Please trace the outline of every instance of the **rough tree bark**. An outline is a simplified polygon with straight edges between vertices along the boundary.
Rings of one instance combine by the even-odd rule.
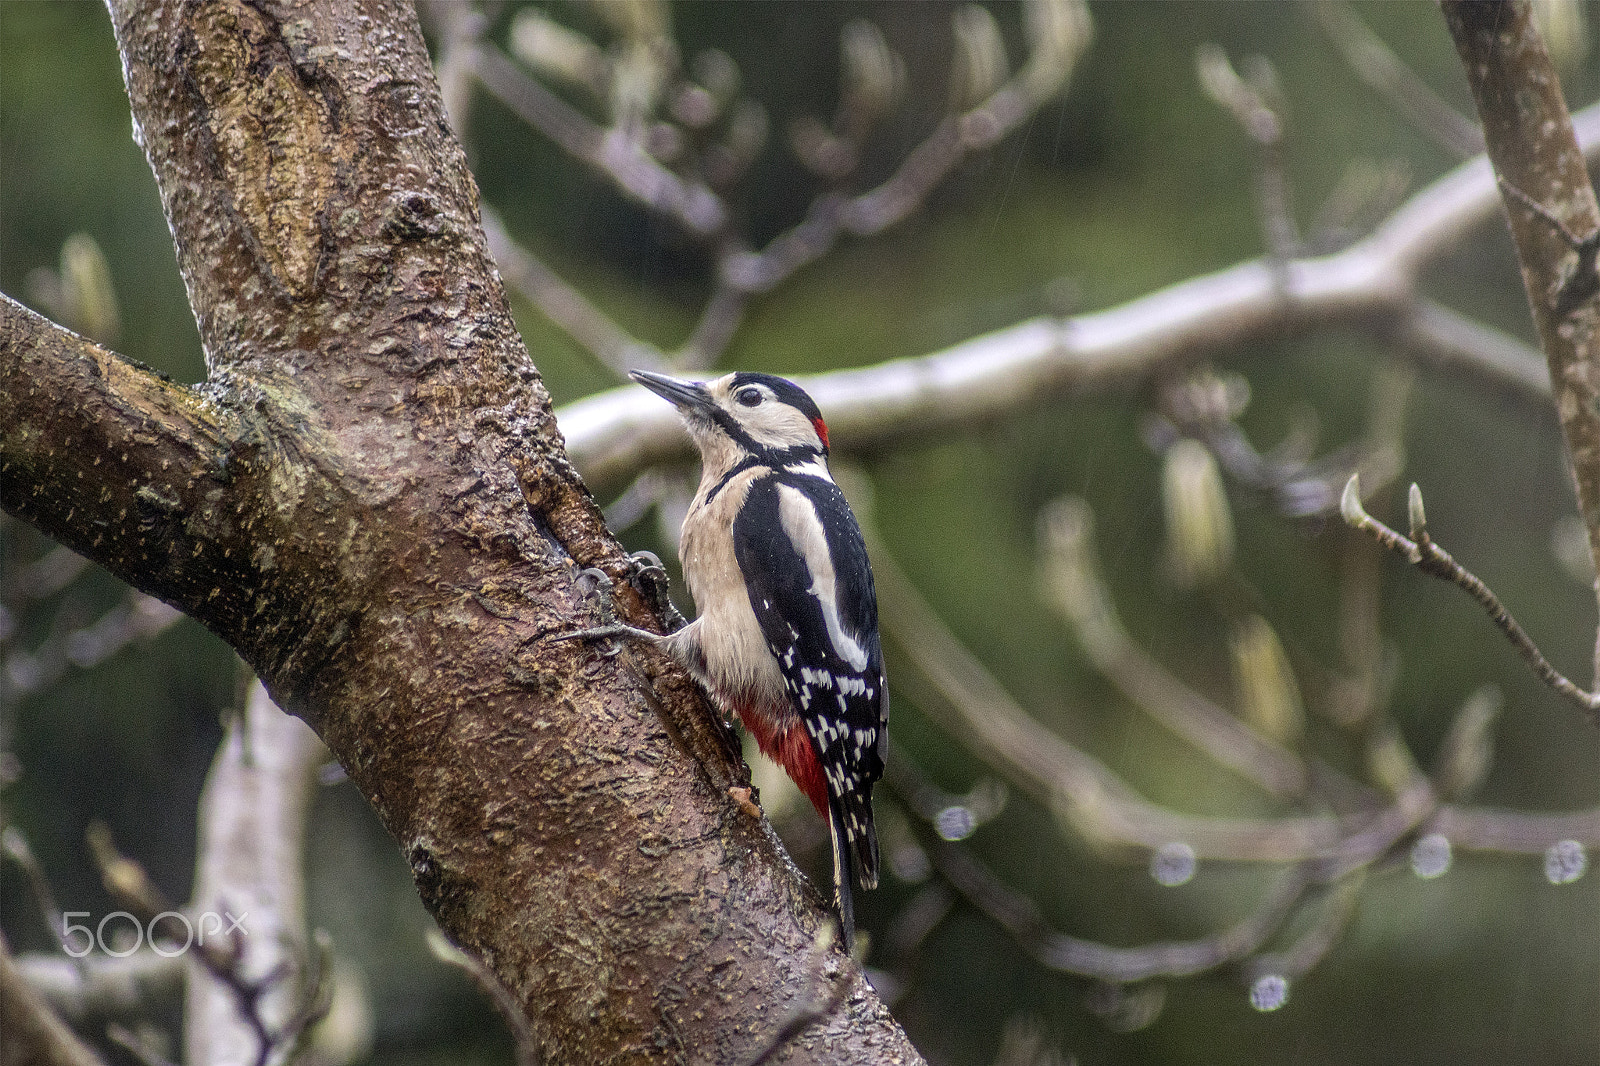
[[[665,661],[616,658],[541,636],[593,620],[574,579],[592,565],[616,578],[624,618],[655,624],[624,580],[627,562],[563,453],[547,395],[515,329],[479,224],[478,192],[448,127],[414,13],[404,0],[109,0],[138,135],[155,171],[207,356],[208,382],[188,389],[77,337],[7,300],[0,304],[0,499],[7,509],[213,628],[256,669],[277,701],[315,726],[401,845],[423,900],[453,940],[481,960],[528,1015],[547,1062],[745,1062],[795,1019],[817,1014],[771,1061],[916,1062],[918,1056],[852,962],[815,946],[827,914],[768,830],[726,795],[745,772],[692,685]]]
[[[1443,0],[1442,11],[1465,69],[1483,126],[1489,158],[1499,178],[1532,315],[1548,362],[1555,403],[1572,464],[1579,511],[1588,532],[1591,558],[1600,563],[1600,336],[1600,282],[1595,261],[1600,249],[1600,212],[1554,66],[1536,27],[1528,0]],[[1596,639],[1595,684],[1600,686],[1600,641]]]

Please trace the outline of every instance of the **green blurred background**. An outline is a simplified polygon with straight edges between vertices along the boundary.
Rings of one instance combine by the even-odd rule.
[[[1249,142],[1197,85],[1195,51],[1204,42],[1273,62],[1288,106],[1284,157],[1297,217],[1305,225],[1354,161],[1402,164],[1418,189],[1454,163],[1352,76],[1301,3],[1093,3],[1096,39],[1067,91],[994,152],[964,165],[913,219],[882,237],[846,245],[761,301],[719,365],[799,374],[925,353],[1035,314],[1099,309],[1262,253]],[[1048,972],[982,914],[958,903],[909,958],[873,957],[916,1044],[937,1064],[985,1064],[1029,1025],[1064,1057],[1087,1063],[1600,1063],[1600,878],[1551,886],[1538,858],[1459,854],[1446,876],[1422,881],[1401,860],[1368,880],[1347,933],[1274,1014],[1254,1011],[1236,970],[1162,984],[1162,1009],[1138,1030],[1096,1011],[1093,983]],[[1036,718],[1109,763],[1153,800],[1203,814],[1271,809],[1131,708],[1090,664],[1039,594],[1036,523],[1047,501],[1076,494],[1093,506],[1104,573],[1128,631],[1169,668],[1224,704],[1232,697],[1227,639],[1214,599],[1176,589],[1165,575],[1160,458],[1142,438],[1154,401],[1149,383],[1067,398],[960,435],[924,438],[860,461],[882,543],[953,630]],[[123,318],[117,349],[189,382],[203,377],[202,358],[149,168],[135,145],[107,14],[92,2],[0,1],[0,290],[28,300],[30,272],[56,265],[69,234],[90,233],[108,258]],[[82,841],[86,824],[102,818],[173,899],[188,898],[197,793],[240,681],[231,651],[185,621],[103,663],[24,696],[7,684],[0,736],[11,752],[3,818],[27,833],[66,910],[111,911]],[[1435,536],[1499,592],[1557,667],[1586,683],[1595,640],[1593,596],[1552,550],[1555,529],[1575,512],[1557,426],[1548,408],[1468,379],[1422,370],[1407,414],[1405,479],[1422,483]],[[1600,804],[1600,736],[1543,688],[1465,595],[1384,558],[1382,627],[1397,666],[1392,711],[1417,760],[1428,766],[1465,697],[1487,682],[1506,694],[1482,805],[1555,812]],[[510,1042],[469,980],[427,954],[424,915],[401,857],[348,783],[321,795],[307,857],[313,919],[364,972],[374,1019],[372,1062],[510,1062]],[[484,194],[513,232],[630,329],[663,348],[683,340],[708,289],[707,259],[675,230],[629,203],[481,94],[474,104],[469,150]],[[905,61],[912,93],[866,168],[880,176],[931,126],[944,102],[952,4],[680,3],[672,15],[685,55],[710,45],[727,51],[780,134],[792,116],[833,112],[842,25],[873,18]],[[1048,812],[1018,796],[965,844],[1064,932],[1120,945],[1203,935],[1242,917],[1272,871],[1206,865],[1183,887],[1157,886],[1140,857],[1106,855],[1059,831]],[[1317,754],[1359,776],[1360,748],[1315,714],[1320,687],[1340,657],[1335,611],[1347,535],[1335,520],[1285,517],[1263,495],[1232,489],[1239,570],[1301,675]],[[1248,379],[1253,398],[1242,424],[1263,449],[1314,416],[1324,451],[1358,436],[1390,353],[1366,335],[1327,331],[1220,354],[1216,365]],[[1495,222],[1428,273],[1427,294],[1519,336],[1531,336],[1509,242]],[[1435,4],[1359,4],[1360,14],[1440,95],[1470,112],[1464,80]],[[42,604],[7,600],[6,668],[56,634],[91,622],[126,593],[99,573]],[[738,203],[745,231],[759,242],[798,219],[815,188],[774,138]],[[993,774],[897,691],[893,735],[940,786],[959,793]],[[522,302],[517,320],[558,404],[610,386],[614,377]],[[51,943],[16,867],[0,866],[0,926],[18,951]],[[863,925],[883,938],[922,887],[892,877],[858,904]],[[6,519],[0,589],[49,548],[40,536]],[[1574,110],[1600,96],[1600,51],[1590,42],[1563,74]],[[827,879],[817,828],[799,816],[783,825],[802,864]],[[666,551],[654,521],[622,531],[630,546]],[[1022,37],[1018,7],[992,8],[1016,57]],[[590,32],[600,25],[587,8],[552,5],[552,17]],[[1403,480],[1388,488],[1390,516],[1401,512]],[[501,36],[514,8],[491,9]]]

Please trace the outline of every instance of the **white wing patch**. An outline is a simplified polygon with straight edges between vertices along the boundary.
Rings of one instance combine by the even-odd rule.
[[[837,602],[837,581],[823,526],[812,503],[802,491],[781,482],[778,486],[780,521],[784,531],[805,562],[812,577],[812,583],[808,591],[818,599],[831,643],[836,652],[857,671],[865,670],[868,663],[868,653],[842,625]]]

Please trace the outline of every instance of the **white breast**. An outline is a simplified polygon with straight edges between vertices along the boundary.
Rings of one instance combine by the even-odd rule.
[[[754,480],[770,472],[764,467],[756,467],[733,476],[708,504],[704,498],[710,486],[704,482],[683,523],[679,550],[685,576],[699,616],[693,624],[711,689],[724,698],[741,695],[787,706],[782,672],[770,652],[752,607],[733,546],[732,524]]]

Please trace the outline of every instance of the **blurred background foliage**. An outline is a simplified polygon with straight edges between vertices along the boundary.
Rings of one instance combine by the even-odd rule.
[[[1395,166],[1417,189],[1454,163],[1363,85],[1336,54],[1305,3],[1094,3],[1095,40],[1067,90],[994,151],[964,164],[913,218],[881,237],[848,243],[754,305],[719,366],[800,374],[922,354],[1035,314],[1096,310],[1264,252],[1252,190],[1255,156],[1237,124],[1200,90],[1194,57],[1203,44],[1272,61],[1285,104],[1284,163],[1296,216],[1306,225],[1353,164]],[[882,947],[924,886],[893,876],[857,905],[894,1011],[933,1063],[1045,1062],[1124,1063],[1600,1062],[1600,878],[1550,885],[1538,858],[1461,854],[1443,877],[1416,877],[1402,856],[1369,877],[1344,936],[1275,1013],[1255,1011],[1237,970],[1163,983],[1132,1008],[1086,980],[1051,973],[981,913],[959,901],[908,955]],[[1093,510],[1102,573],[1127,631],[1167,668],[1226,706],[1235,704],[1226,597],[1178,588],[1167,565],[1160,455],[1147,442],[1155,388],[1145,381],[1115,391],[1069,396],[964,434],[925,437],[851,462],[849,485],[888,553],[951,629],[1036,719],[1107,762],[1154,801],[1201,813],[1272,811],[1271,804],[1139,714],[1096,671],[1041,592],[1038,517],[1052,499],[1080,496]],[[4,520],[4,820],[25,832],[67,910],[112,911],[83,843],[85,826],[101,818],[173,899],[189,896],[196,798],[228,708],[243,691],[232,652],[186,620],[87,669],[68,663],[53,684],[24,692],[35,652],[114,607],[126,593],[105,574],[78,578],[62,594],[27,602],[18,579],[50,550],[40,535]],[[0,289],[44,309],[73,234],[88,234],[103,253],[121,313],[115,348],[187,382],[203,377],[203,361],[150,172],[133,140],[111,29],[100,5],[40,0],[0,4]],[[1496,589],[1559,669],[1587,681],[1596,627],[1588,574],[1558,557],[1575,510],[1557,426],[1548,407],[1465,378],[1421,370],[1404,415],[1404,474],[1368,506],[1394,521],[1406,479],[1422,483],[1435,537]],[[1600,804],[1600,737],[1539,683],[1462,593],[1381,557],[1381,630],[1396,667],[1390,711],[1420,764],[1430,766],[1465,699],[1486,683],[1505,694],[1478,804],[1560,812]],[[706,254],[480,94],[467,138],[481,189],[514,234],[635,334],[665,349],[683,341],[710,286]],[[307,860],[313,920],[362,971],[371,996],[373,1062],[510,1062],[510,1042],[469,979],[432,958],[406,866],[350,784],[329,784],[318,803]],[[679,3],[673,26],[685,56],[710,46],[726,51],[779,133],[799,115],[831,115],[839,92],[839,33],[850,19],[871,18],[906,64],[908,100],[863,167],[881,179],[937,120],[946,102],[953,4]],[[1144,856],[1103,851],[1061,831],[1049,812],[1017,794],[964,844],[1061,931],[1121,946],[1204,935],[1241,918],[1270,880],[1263,868],[1206,864],[1176,888],[1152,880]],[[1336,518],[1287,516],[1268,497],[1231,485],[1237,570],[1250,610],[1269,622],[1306,698],[1308,748],[1362,777],[1361,747],[1317,713],[1340,657],[1339,589],[1353,544]],[[1360,436],[1395,360],[1368,334],[1324,331],[1221,353],[1215,365],[1250,384],[1242,426],[1262,448],[1313,425],[1323,452]],[[1492,223],[1443,259],[1424,283],[1428,295],[1527,339],[1532,335],[1504,226]],[[1361,3],[1355,10],[1440,95],[1470,114],[1465,82],[1434,4]],[[893,734],[906,757],[942,788],[959,794],[995,776],[897,686]],[[736,206],[757,243],[799,219],[816,188],[774,135]],[[558,404],[615,384],[614,376],[526,303],[517,320]],[[0,871],[0,925],[16,950],[48,950],[53,944],[15,867]],[[1563,81],[1574,110],[1600,96],[1600,58],[1577,26]],[[826,880],[821,830],[804,810],[780,820],[799,862]],[[630,546],[671,554],[657,521],[620,531]],[[601,35],[589,7],[553,4],[552,19]],[[1019,7],[992,8],[1014,56],[1022,36]],[[491,36],[504,39],[517,5],[491,4]]]

